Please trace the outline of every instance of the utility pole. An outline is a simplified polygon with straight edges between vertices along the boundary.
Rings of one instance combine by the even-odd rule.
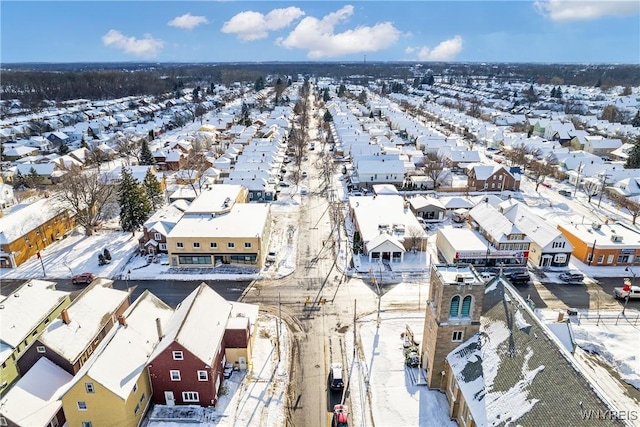
[[[281,308],[280,293],[278,293],[278,306],[279,312],[278,319],[276,327],[277,339],[277,346],[278,362],[280,362],[280,338],[281,318]]]
[[[357,305],[357,300],[354,299],[354,305],[353,332],[354,345],[353,346],[353,356],[355,360],[357,343],[356,338],[357,333],[356,332],[356,317],[357,309],[356,311]]]
[[[575,197],[578,187],[580,181],[580,177],[582,166],[582,162],[580,162],[577,171],[578,175],[577,176],[575,185],[574,190],[573,197]]]
[[[611,176],[603,172],[602,177],[602,185],[599,197],[598,206],[598,208],[600,208],[601,200],[602,200],[602,196],[604,192],[607,179],[607,178]]]

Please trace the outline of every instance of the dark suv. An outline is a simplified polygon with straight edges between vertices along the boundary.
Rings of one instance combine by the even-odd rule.
[[[529,284],[529,283],[531,279],[529,273],[524,271],[520,271],[516,272],[513,272],[506,275],[507,278],[512,284],[517,285],[524,285]]]

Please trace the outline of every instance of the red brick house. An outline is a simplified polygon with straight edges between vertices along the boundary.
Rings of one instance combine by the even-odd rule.
[[[228,362],[225,350],[225,337],[232,346],[250,342],[249,329],[236,328],[227,333],[227,327],[233,315],[233,305],[224,299],[206,284],[202,282],[178,307],[164,330],[159,332],[162,338],[149,359],[148,367],[152,385],[154,402],[167,405],[196,404],[202,406],[215,406],[218,399],[218,393],[223,380],[224,367]],[[232,324],[239,322],[233,319]],[[240,337],[244,334],[244,340]]]
[[[468,185],[469,191],[483,191],[498,192],[506,190],[510,190],[515,191],[519,190],[520,184],[520,174],[511,171],[504,166],[498,165],[471,164],[467,167],[466,172],[468,179]]]

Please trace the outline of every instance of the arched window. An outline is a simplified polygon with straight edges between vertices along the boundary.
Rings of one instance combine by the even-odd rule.
[[[471,308],[472,298],[470,295],[466,295],[468,296],[465,296],[462,302],[461,317],[469,317]]]
[[[450,305],[450,310],[449,317],[458,317],[459,313],[460,297],[456,295],[452,299]]]

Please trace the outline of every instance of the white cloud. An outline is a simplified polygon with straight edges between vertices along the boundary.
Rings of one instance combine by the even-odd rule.
[[[339,10],[331,13],[320,19],[313,17],[305,17],[287,37],[278,39],[278,44],[290,48],[308,49],[307,57],[314,59],[341,56],[363,52],[372,52],[387,48],[397,41],[401,33],[391,22],[378,23],[372,26],[361,26],[339,33],[334,33],[334,27],[339,23],[349,18],[353,14],[354,6],[348,5]]]
[[[208,24],[209,22],[205,16],[195,16],[189,13],[177,17],[168,22],[168,25],[171,26],[180,28],[190,30],[202,24]]]
[[[441,42],[437,46],[432,49],[426,46],[418,47],[409,47],[405,49],[405,53],[410,54],[416,53],[416,59],[419,61],[449,61],[454,60],[457,55],[463,50],[463,40],[461,36],[457,35],[455,37]]]
[[[631,15],[640,13],[640,3],[636,0],[631,1],[627,0],[618,1],[612,0],[589,1],[577,0],[538,0],[534,2],[534,7],[544,16],[554,21],[568,21],[591,20],[606,16],[618,16]]]
[[[102,37],[103,44],[106,46],[111,46],[122,50],[126,53],[137,56],[148,58],[155,57],[164,46],[164,41],[159,39],[155,39],[149,34],[145,34],[143,39],[137,39],[134,37],[128,37],[116,30],[112,29]]]
[[[262,39],[268,36],[269,31],[279,30],[288,26],[295,20],[304,15],[303,11],[295,6],[282,9],[274,9],[265,15],[261,13],[252,11],[247,11],[239,13],[226,22],[221,29],[222,33],[237,34],[238,38],[245,41],[250,41]]]

